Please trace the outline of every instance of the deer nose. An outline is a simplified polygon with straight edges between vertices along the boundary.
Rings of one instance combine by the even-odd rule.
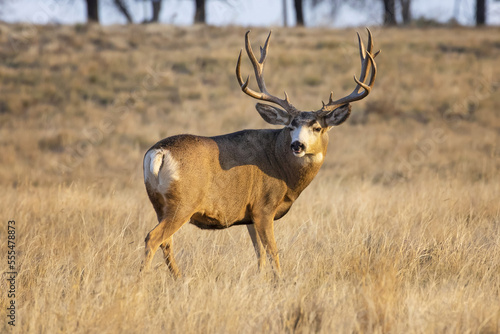
[[[300,153],[305,150],[305,145],[302,143],[298,141],[294,141],[291,145],[291,147],[292,151],[296,153]]]

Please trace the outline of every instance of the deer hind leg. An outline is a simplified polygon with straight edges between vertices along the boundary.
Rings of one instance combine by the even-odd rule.
[[[165,260],[166,263],[172,274],[177,278],[181,276],[180,270],[179,270],[174,258],[173,249],[173,236],[170,237],[159,246],[162,248]]]
[[[261,270],[265,267],[266,261],[265,249],[255,228],[253,224],[250,224],[246,225],[252,241],[258,261],[258,266],[259,270]]]
[[[279,256],[277,247],[274,235],[274,222],[272,218],[263,218],[259,219],[255,219],[254,224],[255,224],[255,228],[264,248],[274,263],[274,267],[275,271],[278,276],[281,274],[281,270],[279,260]]]
[[[179,219],[177,218],[163,218],[160,222],[154,229],[150,231],[146,237],[145,242],[145,258],[143,263],[141,267],[141,271],[145,271],[149,270],[151,262],[155,254],[158,249],[163,243],[167,243],[172,236],[182,225],[190,219],[187,217],[183,217],[183,219]],[[169,259],[172,260],[174,256],[169,256]],[[171,252],[170,246],[168,252]],[[171,239],[170,244],[171,246]]]

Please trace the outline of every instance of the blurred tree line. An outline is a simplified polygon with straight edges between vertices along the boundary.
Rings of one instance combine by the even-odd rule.
[[[411,23],[411,13],[410,8],[411,4],[411,0],[375,0],[382,2],[384,10],[383,19],[384,25],[397,25],[397,19],[396,21],[397,11],[396,3],[398,3],[398,9],[400,9],[404,25]],[[329,3],[333,11],[343,5],[351,6],[356,8],[360,8],[368,5],[369,0],[311,0],[312,7],[316,7],[321,4],[325,3]],[[294,0],[297,26],[304,25],[303,11],[303,7],[305,0]]]
[[[412,0],[374,0],[382,2],[383,8],[383,24],[389,26],[395,26],[399,24],[406,25],[410,24],[412,20],[411,9]],[[303,8],[306,2],[310,2],[313,8],[322,4],[327,3],[331,6],[332,12],[341,5],[346,5],[360,8],[374,1],[366,0],[293,0],[293,5],[295,13],[296,25],[301,26],[305,25]],[[480,26],[486,24],[486,0],[475,0],[475,15],[476,25]],[[194,0],[195,9],[194,22],[203,24],[206,23],[206,0]],[[87,5],[87,18],[89,22],[99,22],[99,0],[85,0]],[[149,23],[158,22],[163,0],[142,0],[151,2],[152,16],[149,20],[144,20],[143,23]],[[126,0],[112,0],[119,12],[124,16],[128,23],[133,23],[132,16],[127,6]],[[284,24],[287,25],[287,0],[283,0],[283,6]],[[402,20],[401,24],[397,22],[398,12]],[[220,1],[230,2],[230,0],[217,0]]]
[[[398,10],[402,19],[401,25],[409,25],[412,20],[411,8],[412,0],[374,0],[382,2],[383,8],[383,16],[382,20],[385,26],[395,26],[399,24],[397,20]],[[340,7],[342,5],[346,5],[358,8],[367,6],[369,2],[374,2],[369,0],[310,0],[314,8],[315,7],[326,2],[330,4],[333,9]],[[486,24],[486,0],[475,0],[476,4],[475,5],[476,10],[475,13],[476,25],[480,26]],[[296,21],[299,26],[304,25],[303,7],[305,2],[309,0],[294,0],[295,11],[296,15]],[[457,0],[455,0],[455,6],[457,6]],[[285,4],[287,0],[282,0]]]
[[[87,21],[92,22],[99,23],[99,0],[85,0],[87,7]],[[206,23],[206,5],[206,0],[194,0],[195,4],[195,8],[194,23]],[[162,6],[162,0],[141,0],[151,2],[152,14],[151,19],[146,19],[141,23],[155,23],[159,21],[159,17]],[[127,23],[134,23],[129,9],[125,0],[112,0],[114,4],[118,10],[126,19]]]

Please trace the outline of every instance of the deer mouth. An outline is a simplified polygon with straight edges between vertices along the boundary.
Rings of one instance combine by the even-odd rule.
[[[302,151],[292,151],[295,156],[298,157],[303,157],[305,154],[305,152],[301,150]]]

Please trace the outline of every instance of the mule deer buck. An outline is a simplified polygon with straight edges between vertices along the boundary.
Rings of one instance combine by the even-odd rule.
[[[373,87],[377,71],[374,59],[378,53],[373,53],[373,37],[368,29],[368,45],[366,50],[359,35],[358,39],[361,62],[361,74],[359,80],[354,75],[354,80],[357,84],[352,93],[338,100],[333,100],[333,93],[330,94],[329,102],[316,111],[306,112],[296,109],[291,103],[286,93],[284,100],[272,95],[267,90],[263,76],[263,70],[269,46],[270,33],[261,51],[260,61],[253,53],[247,31],[245,38],[246,51],[254,68],[256,79],[260,92],[255,91],[248,87],[249,79],[243,81],[240,70],[242,50],[239,55],[236,67],[236,76],[243,92],[256,99],[275,104],[282,108],[257,103],[256,109],[265,121],[271,124],[285,126],[281,129],[246,130],[214,137],[203,137],[191,135],[178,135],[161,140],[148,150],[144,158],[144,179],[148,195],[156,212],[159,224],[145,238],[145,259],[140,270],[148,269],[155,253],[160,246],[163,251],[166,263],[174,276],[179,276],[180,272],[173,256],[172,243],[173,234],[188,221],[202,229],[221,229],[236,225],[246,225],[255,249],[260,270],[266,263],[266,251],[274,262],[275,273],[280,274],[279,257],[274,235],[274,221],[284,216],[301,193],[318,173],[327,152],[328,132],[332,127],[340,125],[349,117],[351,109],[350,103],[365,98]]]

